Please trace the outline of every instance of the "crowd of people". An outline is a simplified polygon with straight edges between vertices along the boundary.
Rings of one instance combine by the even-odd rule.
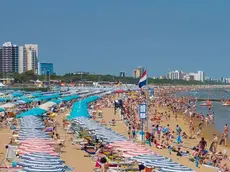
[[[203,129],[214,123],[214,117],[209,108],[208,113],[205,115],[196,111],[197,100],[191,97],[178,97],[174,95],[175,92],[182,91],[186,91],[192,88],[185,88],[175,87],[166,89],[162,88],[155,89],[155,98],[149,98],[148,101],[147,111],[148,115],[148,122],[144,121],[144,128],[142,128],[142,122],[139,117],[138,110],[139,104],[145,103],[146,99],[146,92],[134,92],[126,93],[125,96],[119,96],[122,101],[122,108],[115,108],[115,112],[119,109],[122,119],[127,127],[127,130],[129,138],[134,140],[138,140],[137,137],[142,130],[145,131],[145,143],[158,149],[168,149],[170,155],[175,151],[177,156],[183,156],[195,163],[197,167],[202,164],[220,168],[223,172],[229,171],[227,164],[230,162],[227,154],[227,145],[229,129],[227,124],[225,125],[223,133],[219,141],[217,134],[213,133],[213,139],[206,141],[202,134]],[[105,105],[113,106],[114,96],[110,96],[103,99]],[[179,118],[184,120],[187,123],[189,130],[188,134],[180,125]],[[186,147],[183,140],[192,139],[195,144],[194,147]],[[173,118],[177,123],[178,122],[175,128],[166,123]],[[225,145],[225,148],[218,149],[219,145]]]

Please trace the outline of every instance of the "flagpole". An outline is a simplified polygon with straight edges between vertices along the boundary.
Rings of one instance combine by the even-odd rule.
[[[148,132],[148,119],[149,121],[148,112],[148,76],[147,74],[146,84],[147,90],[146,95],[145,99],[146,97],[146,126],[147,124],[146,128],[147,132]]]

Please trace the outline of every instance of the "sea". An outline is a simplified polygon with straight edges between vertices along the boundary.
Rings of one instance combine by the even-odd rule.
[[[208,99],[219,99],[230,100],[230,90],[222,89],[209,89],[205,90],[194,90],[186,92],[182,92],[175,94],[178,96],[190,96],[202,99],[203,98]],[[217,102],[213,101],[213,106],[211,110],[211,111],[214,115],[215,123],[215,127],[218,131],[223,132],[224,125],[227,123],[230,127],[230,106],[224,106],[223,107],[222,102]],[[202,106],[199,105],[203,102],[198,102],[197,105],[197,112],[202,113],[205,115],[208,113],[208,107]]]

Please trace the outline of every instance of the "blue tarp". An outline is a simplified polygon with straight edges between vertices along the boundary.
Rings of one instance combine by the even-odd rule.
[[[19,118],[27,116],[41,116],[48,111],[46,111],[46,110],[38,108],[34,108],[30,110],[22,113],[16,116],[16,118]]]
[[[93,96],[89,97],[85,99],[79,101],[75,103],[74,104],[71,112],[69,118],[68,116],[68,120],[71,120],[75,118],[83,116],[84,117],[89,117],[88,108],[88,104],[99,99],[101,97],[97,96]]]

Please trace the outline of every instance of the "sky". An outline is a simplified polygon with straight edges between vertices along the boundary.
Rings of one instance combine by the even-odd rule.
[[[132,71],[138,66],[145,66],[150,76],[166,75],[167,72],[178,69],[187,72],[191,72],[199,70],[203,70],[207,76],[216,77],[230,77],[229,65],[230,63],[230,0],[224,0],[220,1],[212,0],[194,0],[190,1],[180,0],[148,0],[144,1],[136,0],[86,0],[82,1],[70,0],[66,1],[60,0],[39,0],[34,1],[28,0],[14,0],[10,1],[2,1],[0,8],[0,44],[9,41],[18,45],[33,43],[39,45],[39,60],[42,62],[50,62],[54,63],[54,67],[57,74],[63,74],[68,72],[83,71],[93,72],[97,73],[118,75],[120,71],[125,71],[128,75],[132,75]]]

